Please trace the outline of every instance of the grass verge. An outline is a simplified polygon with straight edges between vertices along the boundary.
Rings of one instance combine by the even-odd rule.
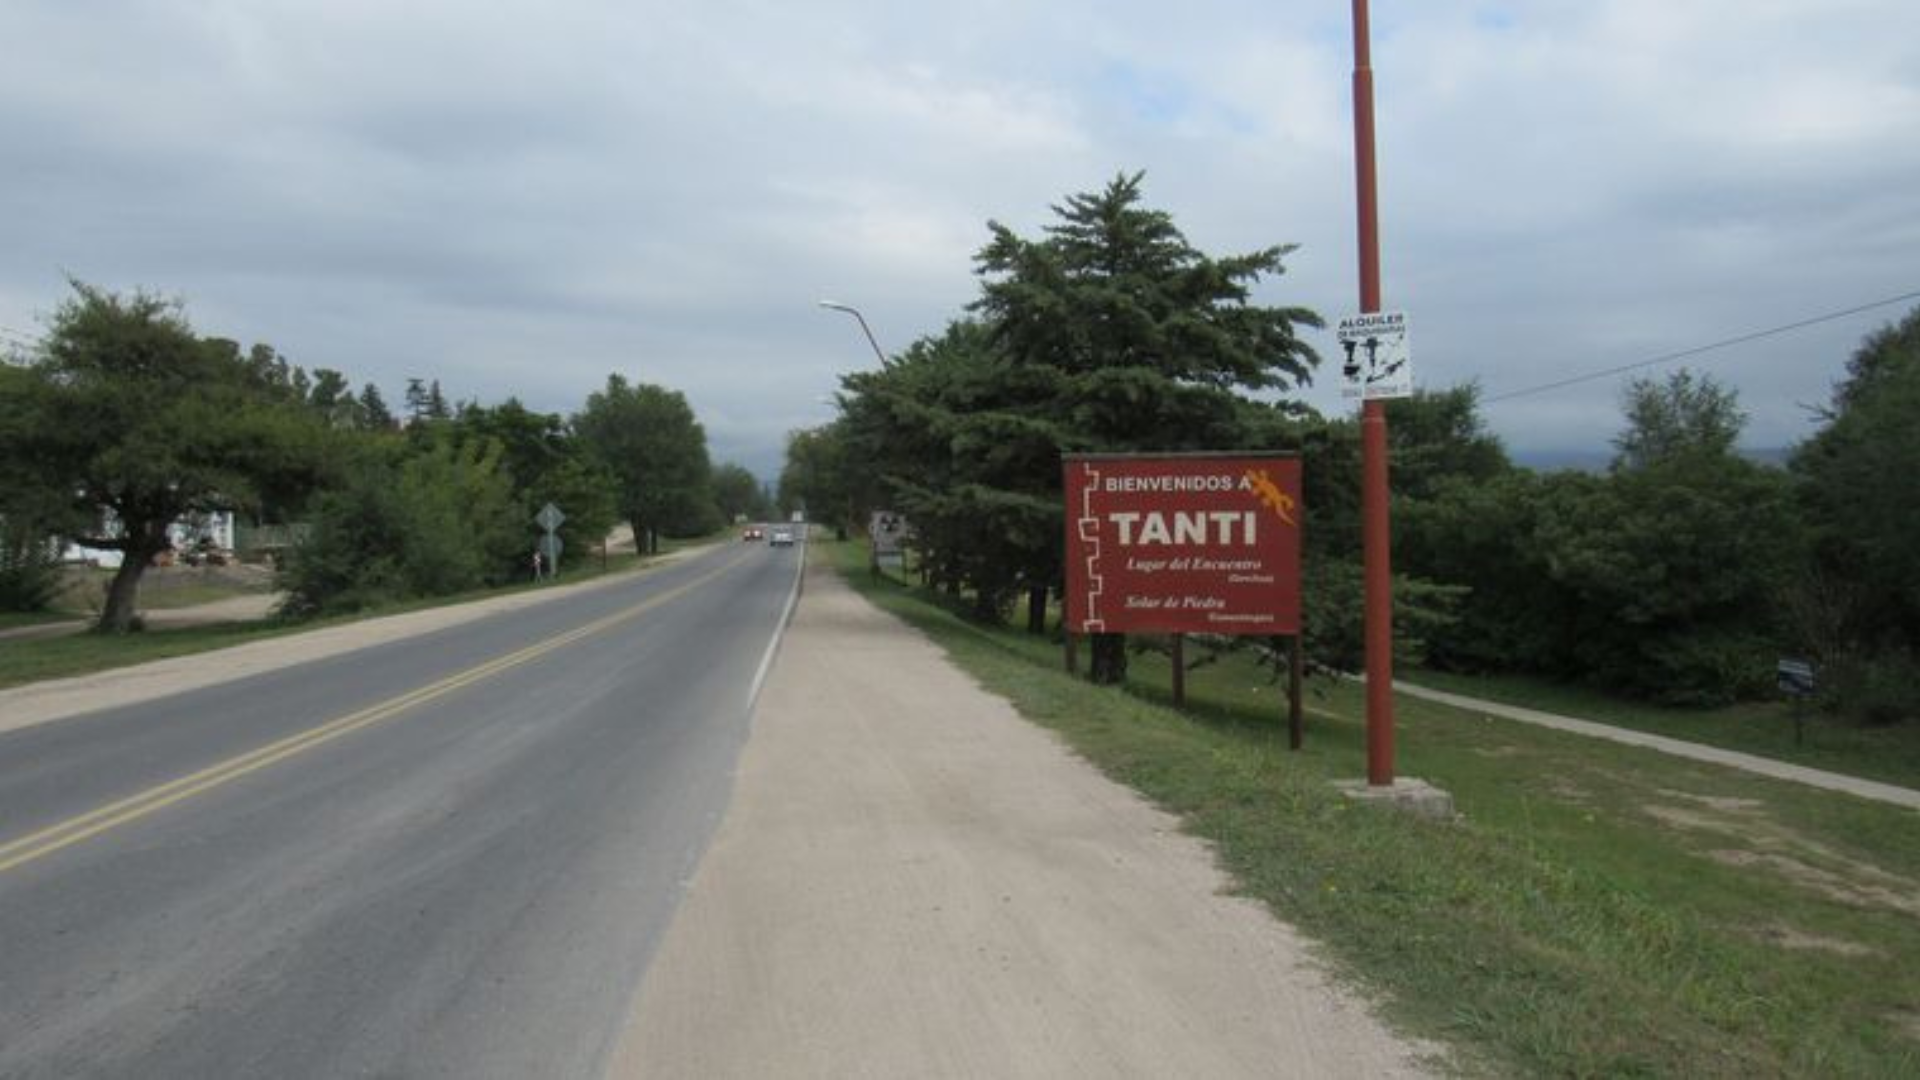
[[[268,621],[222,623],[199,626],[152,630],[113,637],[82,632],[53,637],[0,642],[0,689],[44,680],[82,675],[179,656],[209,651],[314,628],[327,623],[292,623]]]
[[[57,611],[21,612],[0,612],[0,631],[48,624],[69,622],[76,618],[72,613]]]
[[[1332,964],[1378,994],[1388,1015],[1412,1032],[1448,1043],[1462,1072],[1622,1076],[1782,1075],[1911,1076],[1920,1072],[1920,814],[1408,699],[1397,705],[1401,769],[1452,791],[1464,818],[1448,825],[1346,803],[1327,782],[1363,772],[1361,702],[1352,686],[1316,691],[1305,752],[1286,751],[1279,691],[1264,672],[1238,656],[1190,673],[1186,712],[1163,706],[1169,674],[1161,657],[1136,656],[1128,690],[1095,688],[1061,673],[1058,645],[970,622],[916,590],[870,578],[858,546],[818,544],[858,590],[931,636],[955,662],[1099,767],[1182,817],[1189,831],[1211,842],[1240,889],[1318,940]]]

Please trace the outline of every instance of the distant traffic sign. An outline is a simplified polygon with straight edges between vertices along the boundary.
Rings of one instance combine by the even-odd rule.
[[[535,517],[535,522],[545,531],[552,532],[565,522],[566,516],[554,503],[548,502],[542,508]]]
[[[1810,661],[1782,657],[1777,663],[1777,685],[1780,692],[1797,697],[1811,695],[1816,690],[1816,677],[1814,667]]]
[[[1348,400],[1370,400],[1411,397],[1413,390],[1408,318],[1405,312],[1395,311],[1355,315],[1342,318],[1338,324],[1336,337],[1343,351],[1343,397]]]

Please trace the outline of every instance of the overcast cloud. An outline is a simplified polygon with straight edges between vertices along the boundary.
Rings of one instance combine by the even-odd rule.
[[[707,428],[715,454],[772,475],[787,430],[826,421],[837,374],[873,362],[855,323],[814,305],[825,296],[860,306],[889,351],[940,329],[978,293],[971,260],[993,218],[1034,236],[1063,196],[1145,169],[1147,198],[1211,254],[1302,244],[1262,297],[1338,316],[1355,308],[1348,4],[1336,0],[914,4],[557,2],[11,2],[1,8],[0,335],[35,334],[67,292],[63,277],[181,296],[199,332],[270,343],[307,368],[334,367],[397,398],[408,375],[439,379],[449,396],[571,412],[614,371],[685,391]],[[1908,0],[1375,0],[1386,306],[1410,311],[1419,382],[1435,388],[1474,378],[1492,396],[1920,289],[1920,9]],[[1739,390],[1756,447],[1797,441],[1861,336],[1904,312],[1901,304],[1714,354],[1696,363]],[[1620,378],[1490,404],[1488,419],[1515,450],[1601,450],[1619,425]],[[1308,397],[1324,409],[1342,408],[1331,362]]]

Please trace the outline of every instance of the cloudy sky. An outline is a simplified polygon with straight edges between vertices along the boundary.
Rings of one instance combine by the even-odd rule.
[[[1034,236],[1063,196],[1145,169],[1147,197],[1210,254],[1301,244],[1261,297],[1337,316],[1355,309],[1349,5],[1339,0],[957,2],[952,4],[367,0],[11,0],[0,8],[0,340],[31,337],[66,294],[65,277],[182,297],[199,332],[273,344],[301,365],[337,368],[398,398],[408,375],[439,379],[450,396],[572,412],[611,372],[684,390],[707,427],[716,457],[775,471],[785,431],[826,421],[837,373],[874,362],[853,320],[814,306],[823,297],[858,305],[888,351],[940,329],[978,293],[971,260],[993,218]],[[1419,382],[1433,387],[1477,379],[1488,398],[1920,290],[1920,5],[1900,0],[1374,0],[1386,305],[1410,311]],[[1797,441],[1860,337],[1912,307],[1910,300],[1693,360],[1741,393],[1753,446]],[[1515,451],[1601,450],[1618,427],[1621,378],[1489,402],[1487,419]],[[1307,397],[1327,410],[1342,408],[1331,362]]]

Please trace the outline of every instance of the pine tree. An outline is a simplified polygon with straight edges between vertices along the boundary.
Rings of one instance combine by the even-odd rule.
[[[359,398],[361,422],[368,431],[384,431],[392,429],[395,425],[395,419],[385,402],[381,393],[374,383],[368,382],[364,386]]]
[[[431,420],[446,420],[451,418],[452,412],[447,400],[444,396],[439,382],[436,378],[431,383],[427,393],[424,410],[424,416]]]
[[[405,393],[405,402],[409,424],[418,422],[425,418],[429,407],[429,398],[425,380],[417,377],[410,377],[407,381],[407,387]]]
[[[943,544],[947,560],[938,568],[977,588],[984,614],[1021,589],[1028,593],[1029,625],[1037,628],[1049,589],[1060,587],[1060,453],[1067,451],[1165,451],[1250,448],[1245,391],[1290,389],[1306,381],[1319,359],[1294,331],[1321,321],[1306,308],[1254,305],[1250,290],[1260,278],[1281,273],[1290,245],[1214,259],[1191,246],[1167,213],[1140,206],[1142,174],[1118,177],[1100,192],[1070,196],[1041,240],[1027,240],[991,221],[989,244],[975,257],[983,295],[971,308],[979,322],[958,324],[885,370],[847,378],[851,416],[865,453],[881,467],[924,544]],[[1101,682],[1124,677],[1124,640],[1103,634],[1095,643],[1094,676]]]

